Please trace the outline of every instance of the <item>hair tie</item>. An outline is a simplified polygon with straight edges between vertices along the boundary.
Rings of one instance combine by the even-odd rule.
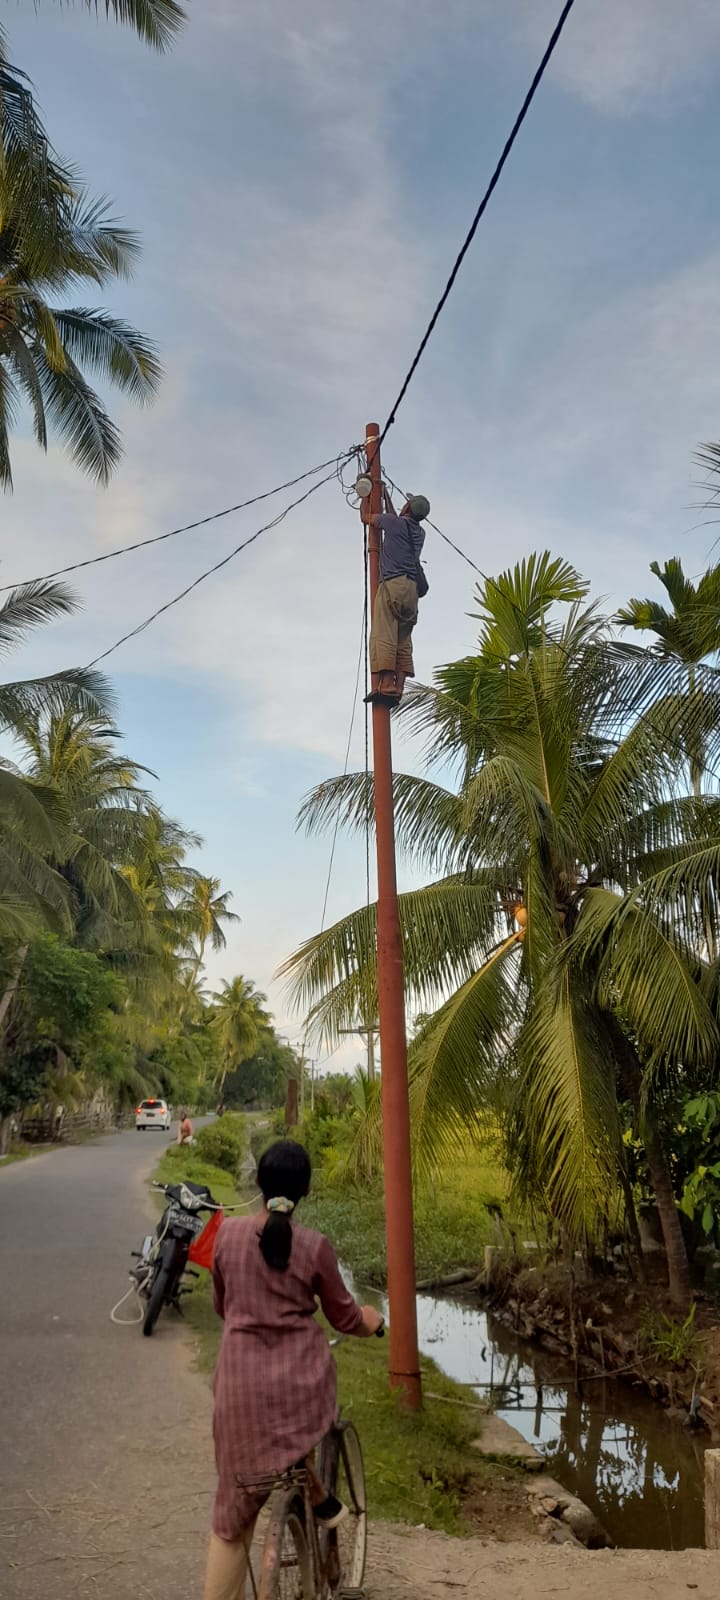
[[[291,1214],[295,1208],[295,1203],[284,1197],[276,1197],[266,1200],[266,1208],[269,1213],[277,1213],[285,1215]]]

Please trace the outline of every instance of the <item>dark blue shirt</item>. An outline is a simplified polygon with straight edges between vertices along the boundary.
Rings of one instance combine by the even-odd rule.
[[[416,582],[419,560],[425,537],[425,532],[421,524],[409,516],[399,516],[389,513],[376,516],[375,524],[382,532],[380,560],[380,575],[382,580],[405,576]]]

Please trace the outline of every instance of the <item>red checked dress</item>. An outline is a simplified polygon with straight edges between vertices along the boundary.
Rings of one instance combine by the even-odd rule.
[[[236,1539],[256,1515],[266,1497],[251,1488],[258,1478],[280,1472],[301,1460],[318,1444],[337,1416],[335,1363],[326,1336],[316,1319],[316,1296],[328,1321],[340,1333],[355,1334],[362,1324],[362,1312],[343,1284],[334,1251],[325,1236],[294,1223],[290,1264],[284,1273],[267,1267],[258,1245],[265,1217],[225,1221],[218,1232],[213,1263],[214,1305],[225,1324],[214,1384],[214,1443],[219,1482],[213,1516],[213,1531],[224,1540]]]

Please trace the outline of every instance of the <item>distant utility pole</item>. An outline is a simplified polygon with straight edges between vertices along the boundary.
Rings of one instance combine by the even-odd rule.
[[[368,1080],[374,1083],[376,1076],[375,1053],[375,1042],[378,1032],[378,1026],[376,1022],[374,1025],[368,1026],[359,1025],[355,1028],[339,1029],[340,1034],[365,1037],[367,1045],[367,1056]]]
[[[378,889],[377,912],[377,982],[382,1074],[383,1141],[390,1341],[390,1381],[402,1394],[403,1403],[408,1410],[420,1409],[421,1397],[417,1327],[411,1152],[403,954],[397,895],[390,706],[373,702],[372,712]],[[371,482],[370,511],[374,514],[382,511],[379,426],[371,422],[366,429],[365,447],[368,476]],[[380,532],[370,526],[368,542],[371,607],[374,603],[380,579]],[[373,673],[373,688],[377,688],[377,676]]]

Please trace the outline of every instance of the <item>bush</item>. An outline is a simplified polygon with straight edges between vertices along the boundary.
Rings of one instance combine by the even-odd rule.
[[[195,1142],[195,1148],[200,1159],[229,1173],[235,1179],[239,1176],[241,1164],[248,1152],[248,1145],[244,1119],[240,1114],[227,1113],[222,1117],[198,1132]]]

